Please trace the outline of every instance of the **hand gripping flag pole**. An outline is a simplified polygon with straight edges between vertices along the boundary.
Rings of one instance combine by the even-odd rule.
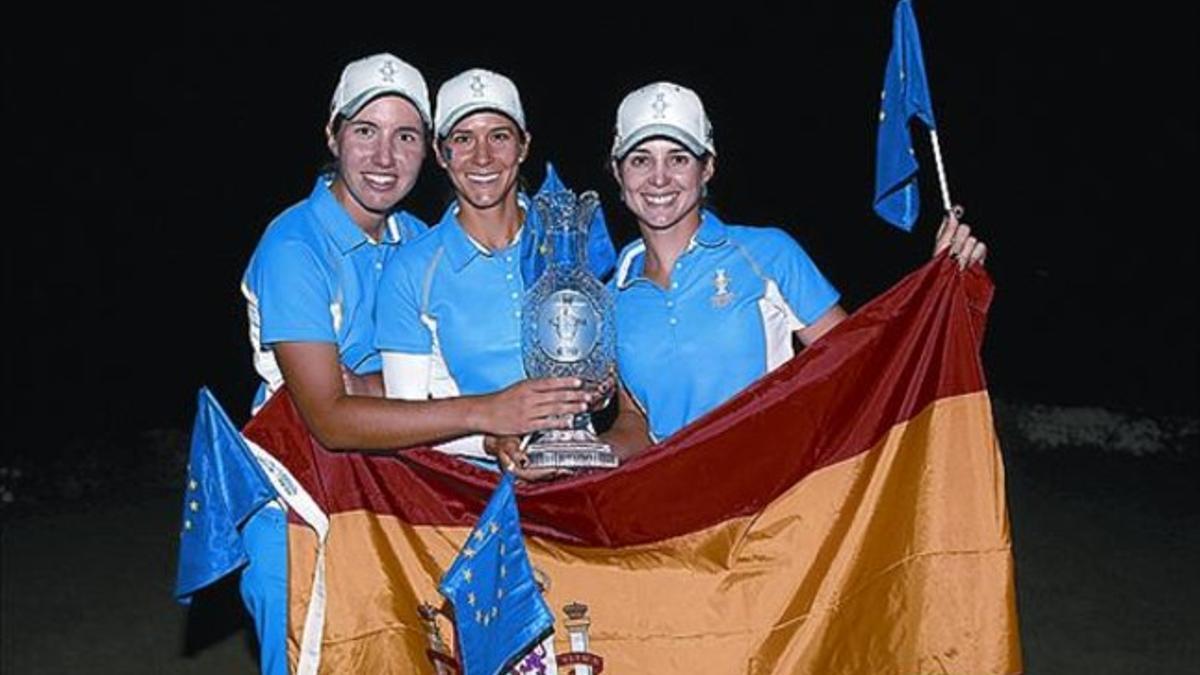
[[[919,35],[910,0],[898,0],[893,17],[893,40],[885,71],[878,127],[874,208],[879,216],[905,231],[911,231],[919,213],[919,196],[917,182],[918,167],[908,125],[914,117],[929,130],[944,210],[949,213],[952,205],[926,75]]]

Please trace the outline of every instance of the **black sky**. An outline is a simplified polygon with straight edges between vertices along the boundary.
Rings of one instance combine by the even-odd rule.
[[[417,17],[402,8],[333,7],[297,26],[295,17],[212,16],[196,5],[178,17],[114,15],[8,20],[2,31],[7,213],[4,273],[6,417],[11,425],[69,436],[188,426],[196,388],[207,383],[241,420],[254,384],[238,282],[245,262],[270,217],[305,195],[325,157],[321,129],[338,72],[346,61],[380,50],[390,50],[422,69],[432,86],[468,67],[483,66],[511,75],[521,90],[535,144],[525,177],[535,186],[549,158],[572,187],[600,189],[614,234],[624,244],[635,232],[604,170],[615,106],[628,90],[660,78],[696,88],[709,107],[720,155],[711,201],[730,222],[785,225],[801,241],[855,308],[923,261],[931,241],[938,206],[931,162],[923,162],[923,218],[913,236],[892,230],[870,212],[877,100],[890,32],[890,2],[769,12],[699,11],[693,16],[618,16],[630,8],[560,9],[550,13],[432,7]],[[1123,14],[926,2],[916,6],[952,190],[993,250],[989,266],[998,286],[984,354],[996,395],[1031,402],[1107,405],[1162,414],[1196,413],[1196,218],[1195,10],[1189,5],[1166,16],[1135,8]],[[428,167],[407,208],[433,220],[448,199],[444,179]]]

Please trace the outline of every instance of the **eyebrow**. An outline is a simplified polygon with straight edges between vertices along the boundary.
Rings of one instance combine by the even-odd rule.
[[[496,131],[508,131],[514,133],[518,132],[517,126],[512,121],[507,121],[483,128],[478,131],[487,135]],[[469,129],[464,129],[456,127],[449,132],[450,136],[457,133],[464,133],[471,134],[476,132]]]
[[[348,127],[364,126],[379,129],[380,125],[372,121],[366,120],[354,120],[346,123],[347,128]],[[408,126],[398,127],[394,130],[400,132],[409,132],[419,135],[423,133],[423,129],[420,127],[409,125]]]
[[[665,154],[669,157],[683,155],[688,157],[692,157],[696,156],[684,147],[669,149]],[[638,148],[630,151],[626,156],[626,158],[637,156],[651,157],[654,155],[650,151],[644,148]]]
[[[514,124],[508,123],[510,124],[502,124],[486,128],[482,130],[482,133],[489,136],[497,132],[505,132],[514,135],[518,135],[518,131]]]

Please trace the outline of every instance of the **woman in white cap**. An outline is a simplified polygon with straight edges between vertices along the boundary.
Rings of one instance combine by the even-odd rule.
[[[519,188],[519,170],[529,153],[531,138],[517,88],[508,77],[478,67],[464,72],[442,84],[436,98],[434,147],[437,161],[454,187],[456,198],[437,227],[400,252],[387,267],[380,289],[376,343],[382,354],[387,396],[413,400],[488,393],[525,379],[521,347],[521,309],[526,285],[532,283],[528,264],[536,251],[540,228],[537,217]],[[502,453],[492,439],[472,435],[443,445],[443,451],[483,460]],[[600,276],[608,271],[615,257],[605,229],[593,233],[592,269]],[[505,469],[510,462],[506,454],[500,459]],[[503,447],[511,447],[513,438],[507,438]]]
[[[641,238],[622,250],[611,288],[615,290],[619,371],[622,384],[620,414],[607,439],[626,456],[641,450],[652,440],[660,441],[714,408],[793,356],[793,337],[808,346],[847,317],[836,292],[801,246],[782,229],[726,224],[704,206],[705,190],[715,171],[716,152],[711,125],[698,94],[685,87],[661,81],[633,91],[619,105],[611,160],[624,203],[637,219]],[[939,235],[935,255],[948,245],[962,264],[982,262],[986,249],[952,216]],[[688,364],[663,378],[663,364]]]

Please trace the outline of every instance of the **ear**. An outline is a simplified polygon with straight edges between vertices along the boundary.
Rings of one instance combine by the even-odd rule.
[[[524,138],[522,145],[521,153],[519,157],[518,164],[523,163],[527,157],[532,140],[532,135],[525,131]]]
[[[447,141],[439,140],[435,135],[431,141],[432,153],[438,165],[444,170],[448,170],[448,163],[442,152],[443,143]]]
[[[623,189],[623,184],[621,178],[619,161],[614,158],[610,160],[610,171],[619,188]]]
[[[333,130],[332,121],[325,126],[325,131],[327,146],[334,158],[340,158],[338,144],[336,136]]]
[[[715,174],[716,163],[715,156],[710,154],[705,163],[702,179],[703,184],[707,184]]]

